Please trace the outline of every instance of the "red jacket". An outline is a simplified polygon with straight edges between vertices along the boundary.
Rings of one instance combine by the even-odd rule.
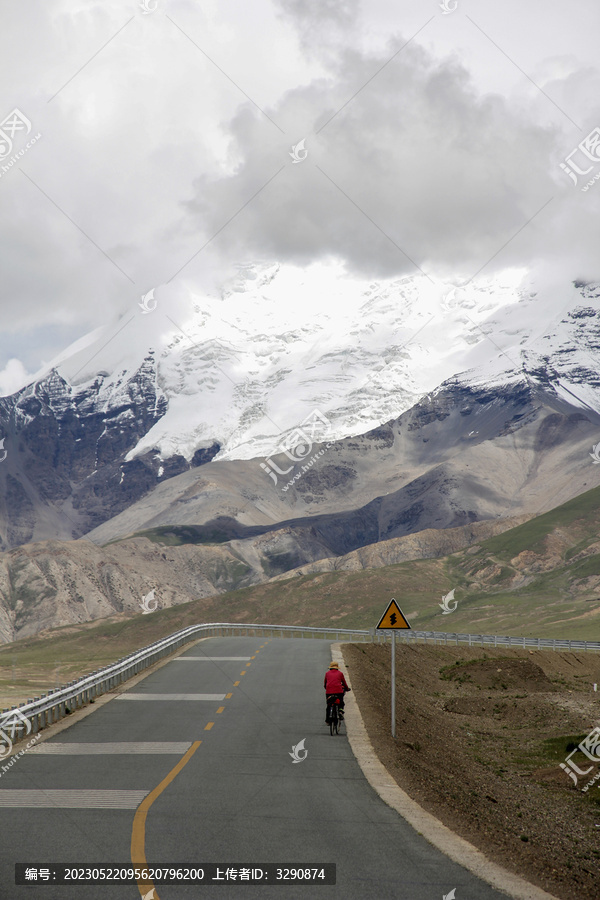
[[[324,687],[327,694],[342,694],[346,691],[350,690],[346,682],[344,674],[340,671],[335,669],[330,669],[325,673],[324,683]]]

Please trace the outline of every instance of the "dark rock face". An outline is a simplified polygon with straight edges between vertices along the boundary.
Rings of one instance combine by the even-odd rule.
[[[221,448],[220,444],[217,442],[208,448],[201,448],[195,451],[194,455],[191,461],[191,467],[197,467],[210,462],[215,457]]]
[[[357,477],[355,469],[341,465],[325,465],[321,469],[307,472],[305,476],[298,482],[297,489],[298,493],[312,494],[316,495],[325,493],[330,490],[342,487],[350,482]]]
[[[151,354],[133,376],[125,375],[105,387],[106,376],[99,375],[84,387],[74,387],[54,370],[43,380],[9,397],[0,398],[0,437],[4,437],[5,459],[0,465],[0,549],[6,549],[33,540],[58,536],[78,537],[125,509],[161,481],[187,470],[191,465],[180,455],[161,461],[155,451],[128,461],[126,455],[166,412],[168,401],[157,386],[154,360]],[[215,445],[196,452],[192,465],[200,465],[212,459],[220,447]]]
[[[9,474],[6,479],[6,490],[5,503],[2,512],[7,514],[7,539],[13,546],[28,542],[32,537],[35,523],[34,506],[19,481]]]

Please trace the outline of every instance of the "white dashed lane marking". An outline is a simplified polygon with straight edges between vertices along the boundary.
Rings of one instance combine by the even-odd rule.
[[[147,795],[148,791],[140,790],[58,790],[24,789],[22,790],[0,790],[0,808],[47,808],[136,809]]]
[[[246,657],[218,657],[196,656],[182,656],[171,661],[176,662],[187,661],[191,660],[196,661],[246,661],[252,657],[244,656]]]
[[[94,743],[63,743],[47,742],[31,749],[29,754],[58,755],[121,754],[166,754],[183,755],[191,746],[191,742],[116,742]]]
[[[128,692],[120,695],[114,699],[119,700],[160,701],[222,701],[225,697],[225,693],[215,694],[164,694],[142,693],[134,693]]]

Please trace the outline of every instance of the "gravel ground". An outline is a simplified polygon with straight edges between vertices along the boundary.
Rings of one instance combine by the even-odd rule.
[[[492,859],[563,900],[599,900],[600,891],[600,780],[584,794],[581,789],[600,769],[579,752],[574,759],[581,769],[594,768],[576,787],[558,765],[600,721],[600,694],[592,691],[593,682],[600,684],[600,654],[398,645],[396,662],[397,740],[390,734],[390,646],[345,644],[342,648],[349,678],[374,749],[396,782],[428,811]]]

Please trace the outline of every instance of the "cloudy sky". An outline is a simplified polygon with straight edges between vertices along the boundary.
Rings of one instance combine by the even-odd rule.
[[[241,263],[257,260],[306,265],[316,262],[342,263],[349,277],[385,278],[423,272],[436,281],[457,284],[515,266],[543,272],[546,279],[600,279],[599,239],[600,181],[582,190],[600,169],[600,149],[593,132],[600,124],[600,77],[597,48],[600,35],[600,8],[595,0],[550,4],[545,0],[443,0],[398,0],[254,0],[52,0],[0,0],[3,46],[0,62],[0,240],[2,323],[0,339],[0,393],[12,392],[75,339],[128,313],[151,288],[170,284],[179,297],[216,288]],[[571,177],[560,166],[569,156],[571,168],[590,173]]]

